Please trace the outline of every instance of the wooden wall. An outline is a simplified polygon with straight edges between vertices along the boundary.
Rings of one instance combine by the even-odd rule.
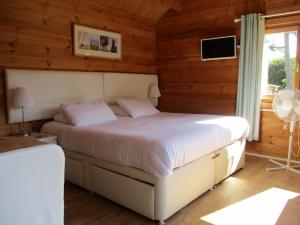
[[[76,0],[12,0],[10,1],[0,1],[0,68],[7,68],[50,69],[94,71],[108,71],[142,73],[153,73],[158,72],[163,97],[160,100],[160,107],[162,111],[180,112],[225,114],[232,115],[235,111],[238,65],[238,59],[204,62],[200,62],[200,38],[239,34],[239,24],[233,23],[233,19],[238,17],[242,14],[253,12],[262,12],[267,14],[284,12],[292,10],[300,10],[300,2],[293,0],[254,0],[250,1],[238,0],[213,1],[209,0],[194,1],[186,0],[181,0],[181,12],[169,11],[157,24],[153,21],[134,16],[116,9],[113,9],[101,4],[101,0],[88,0],[84,1]],[[123,39],[123,60],[110,60],[95,58],[76,57],[72,55],[72,37],[71,26],[73,22],[121,32]],[[262,137],[260,141],[249,146],[256,151],[285,154],[287,135],[281,130],[282,122],[275,117],[272,112],[262,111],[262,118],[261,131]],[[3,73],[0,77],[0,135],[11,133],[16,130],[17,125],[6,125]],[[299,17],[293,17],[291,21],[300,22]],[[286,23],[281,19],[277,19],[277,24]]]
[[[107,71],[141,73],[156,73],[156,43],[155,22],[138,17],[132,16],[123,12],[106,7],[99,4],[100,0],[87,0],[85,1],[75,0],[12,0],[10,1],[0,1],[0,67],[7,68],[46,69],[69,70],[96,71]],[[122,51],[123,55],[122,60],[110,60],[98,58],[89,58],[74,56],[72,54],[72,23],[77,23],[116,31],[121,33],[123,46]],[[16,130],[17,126],[6,125],[5,109],[4,86],[3,73],[0,77],[0,135],[10,133]]]
[[[238,18],[243,14],[254,12],[259,12],[267,14],[279,13],[294,10],[300,10],[300,2],[291,0],[273,0],[269,1],[255,0],[251,1],[241,0],[234,0],[218,1],[204,0],[198,1],[182,0],[182,9],[181,13],[169,12],[158,22],[157,28],[158,50],[157,69],[161,88],[162,96],[160,100],[160,107],[163,111],[178,112],[201,113],[224,114],[231,115],[235,114],[238,67],[238,59],[211,61],[200,61],[200,39],[228,35],[239,35],[240,24],[233,23],[234,18]],[[261,141],[248,146],[249,149],[264,153],[272,153],[285,155],[287,147],[287,133],[282,130],[283,123],[270,111],[262,111],[261,134]],[[286,19],[276,19],[273,26],[269,21],[267,25],[276,27],[292,21],[299,22],[299,16]]]

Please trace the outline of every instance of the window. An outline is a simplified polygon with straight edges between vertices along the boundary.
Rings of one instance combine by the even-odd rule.
[[[292,88],[295,87],[296,76],[296,72],[297,40],[297,33],[296,29],[290,31],[271,33],[265,35],[264,44],[263,62],[262,69],[262,90],[261,92],[263,96],[270,95],[274,95],[277,90],[281,88],[290,87]]]

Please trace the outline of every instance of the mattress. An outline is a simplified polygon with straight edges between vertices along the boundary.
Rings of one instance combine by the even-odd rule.
[[[161,177],[171,175],[174,169],[182,166],[247,136],[249,131],[249,126],[246,120],[240,117],[197,114],[159,113],[158,114],[134,119],[127,117],[118,117],[118,120],[90,126],[81,126],[77,127],[54,121],[45,124],[42,128],[42,132],[58,136],[59,143],[63,149],[80,153],[103,160],[121,165],[137,168],[149,173],[157,177]]]

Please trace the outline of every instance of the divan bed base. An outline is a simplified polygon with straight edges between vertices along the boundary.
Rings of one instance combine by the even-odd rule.
[[[245,162],[245,138],[211,153],[182,167],[175,169],[172,175],[159,178],[135,168],[123,166],[103,161],[78,153],[65,150],[66,162],[66,179],[71,182],[120,204],[153,220],[159,220],[161,225],[169,217],[236,171],[244,166]]]

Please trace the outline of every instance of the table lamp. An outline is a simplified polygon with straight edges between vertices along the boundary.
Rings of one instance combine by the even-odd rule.
[[[151,99],[153,104],[154,104],[156,107],[157,103],[156,97],[157,98],[161,97],[161,94],[159,88],[157,84],[152,84],[150,87],[149,91],[149,95],[148,95]]]
[[[22,87],[17,87],[14,91],[13,95],[12,104],[14,107],[21,108],[22,114],[22,119],[19,128],[19,135],[22,136],[28,136],[28,134],[29,133],[25,132],[24,125],[24,118],[25,120],[24,113],[24,108],[33,106],[33,100],[32,95],[30,91]]]

